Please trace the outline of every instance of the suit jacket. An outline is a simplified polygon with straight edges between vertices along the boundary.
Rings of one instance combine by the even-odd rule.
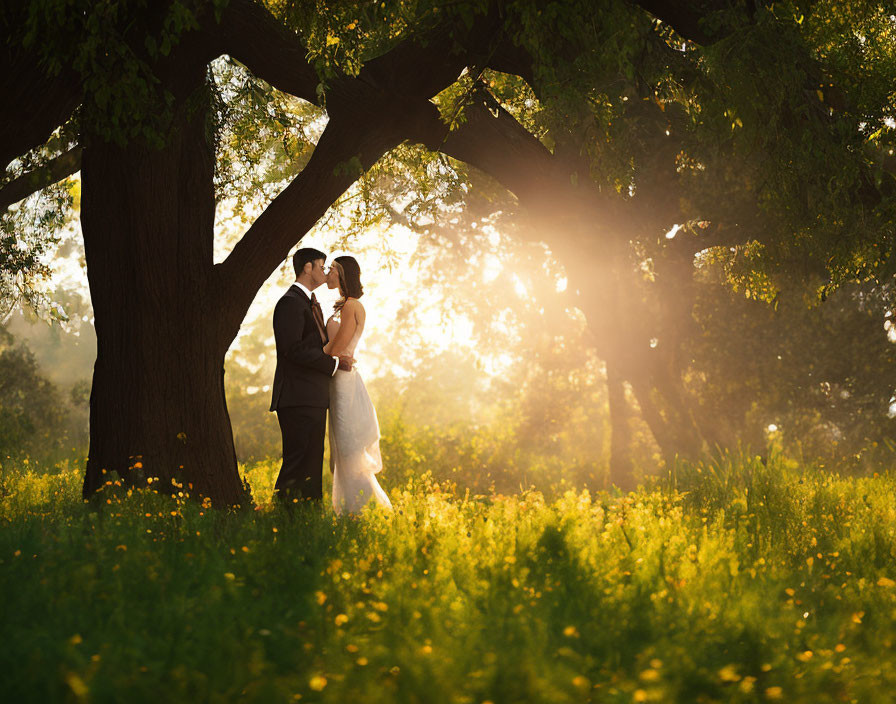
[[[275,307],[273,321],[277,360],[270,411],[275,411],[280,408],[303,406],[325,408],[329,407],[329,382],[336,364],[334,358],[322,352],[324,344],[313,317],[310,299],[296,286],[292,286],[280,299]]]

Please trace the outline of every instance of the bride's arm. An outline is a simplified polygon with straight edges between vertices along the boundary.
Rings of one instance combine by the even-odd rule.
[[[346,302],[341,311],[341,323],[335,337],[328,344],[330,349],[327,353],[333,356],[338,356],[344,353],[345,349],[352,339],[358,326],[358,319],[359,313],[363,310],[359,301],[353,299]]]

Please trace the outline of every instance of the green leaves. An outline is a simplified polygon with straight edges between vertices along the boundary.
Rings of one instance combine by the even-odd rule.
[[[244,217],[262,207],[304,167],[325,124],[325,114],[320,108],[277,91],[253,76],[242,66],[226,57],[213,62],[211,69],[214,127],[217,143],[217,156],[215,182],[217,200],[230,200],[236,217]]]
[[[200,0],[175,0],[165,5],[160,17],[155,16],[155,4],[147,0],[79,1],[73,0],[38,0],[28,4],[23,20],[24,34],[10,38],[12,42],[36,48],[49,73],[58,73],[64,67],[73,69],[83,83],[85,97],[82,108],[88,127],[103,139],[125,145],[130,139],[142,139],[157,144],[167,131],[172,116],[157,74],[159,60],[169,56],[179,46],[185,33],[198,28],[198,12],[205,4]],[[222,0],[215,0],[215,12],[221,12]]]

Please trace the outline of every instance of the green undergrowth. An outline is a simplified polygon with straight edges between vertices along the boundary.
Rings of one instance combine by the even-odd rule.
[[[80,501],[80,469],[3,466],[0,512],[1,665],[4,673],[4,700],[20,702],[489,702],[887,702],[896,700],[896,668],[891,657],[896,613],[896,481],[889,475],[852,479],[809,471],[784,461],[726,457],[719,461],[676,467],[672,480],[626,495],[569,491],[549,500],[536,491],[510,496],[461,496],[424,478],[390,490],[396,511],[369,510],[358,517],[336,518],[328,508],[303,508],[293,517],[268,503],[275,466],[267,462],[245,470],[260,509],[226,512],[148,492],[112,493],[99,511]]]

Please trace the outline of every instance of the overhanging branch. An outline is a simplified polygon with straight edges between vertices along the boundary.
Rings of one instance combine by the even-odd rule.
[[[307,61],[307,49],[296,34],[287,28],[261,4],[252,0],[230,0],[222,15],[220,25],[211,29],[218,52],[228,54],[242,63],[255,75],[280,90],[312,103],[319,104],[317,89],[319,81],[316,71]]]
[[[19,176],[0,188],[0,212],[4,211],[13,204],[22,200],[30,195],[75,173],[80,169],[82,150],[80,146],[76,146],[51,160],[46,164]]]
[[[518,198],[531,212],[548,214],[556,222],[559,212],[578,217],[588,214],[594,217],[593,224],[617,229],[622,217],[621,203],[607,196],[591,183],[575,179],[562,159],[553,154],[486,91],[481,91],[474,102],[465,109],[463,122],[453,131],[436,116],[419,125],[415,133],[409,134],[409,138],[476,168],[494,178]]]
[[[3,96],[0,107],[0,167],[5,168],[10,162],[45,142],[56,128],[67,121],[81,100],[82,89],[79,77],[69,68],[54,76],[47,76],[38,57],[22,48],[6,45],[0,52],[0,92]]]
[[[469,61],[462,47],[487,45],[495,30],[492,12],[471,28],[460,31],[453,25],[401,43],[387,53],[367,62],[357,78],[346,76],[334,80],[327,89],[327,110],[331,118],[306,167],[255,221],[224,262],[216,267],[224,294],[240,302],[230,307],[234,317],[223,322],[234,334],[256,291],[292,248],[351,184],[386,152],[434,121],[439,124],[438,111],[428,99],[453,83]],[[222,19],[226,39],[215,46],[243,62],[254,73],[281,90],[316,103],[317,76],[304,58],[306,50],[297,36],[288,31],[271,14],[250,0],[232,0],[229,10]],[[294,67],[284,67],[284,54],[295,57]]]
[[[684,2],[680,0],[632,0],[633,4],[640,7],[671,27],[681,36],[698,44],[707,45],[721,38],[710,36],[701,26],[701,21],[706,15],[718,10],[727,8],[727,3],[716,0],[708,0]]]
[[[332,118],[325,129],[306,167],[268,206],[252,225],[223,262],[216,267],[219,274],[224,295],[235,304],[227,307],[233,317],[224,321],[227,331],[235,334],[247,309],[259,288],[275,268],[285,260],[290,250],[314,225],[346,190],[385,153],[403,141],[408,114],[377,100],[375,104],[359,102],[356,118],[336,116]]]

